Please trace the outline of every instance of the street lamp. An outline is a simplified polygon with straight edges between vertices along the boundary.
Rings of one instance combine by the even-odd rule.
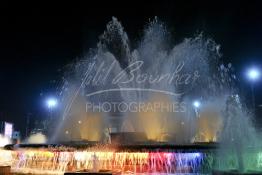
[[[47,106],[50,110],[51,109],[57,106],[57,100],[54,98],[49,98],[48,100],[47,98],[46,104],[47,102]]]
[[[199,114],[198,109],[199,109],[201,105],[200,101],[196,100],[194,101],[193,102],[193,106],[195,110],[196,116],[199,117],[200,117]]]
[[[248,78],[251,82],[251,88],[253,108],[253,109],[255,113],[255,103],[254,88],[254,83],[259,80],[259,79],[261,75],[260,70],[258,68],[254,67],[253,67],[249,69],[248,68],[247,75]]]
[[[56,98],[51,97],[46,100],[46,104],[50,112],[50,117],[52,120],[52,112],[53,108],[55,108],[56,107],[58,103]]]
[[[193,102],[193,106],[196,108],[199,108],[201,104],[200,102],[196,100],[196,101]]]
[[[249,79],[253,82],[258,80],[260,77],[260,71],[256,68],[251,68],[247,71],[247,75]]]

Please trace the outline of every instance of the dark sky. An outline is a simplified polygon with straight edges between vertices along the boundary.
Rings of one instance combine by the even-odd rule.
[[[1,84],[0,89],[0,120],[14,122],[17,129],[22,129],[26,120],[26,113],[31,112],[36,118],[47,114],[43,102],[46,97],[54,92],[60,81],[61,72],[58,71],[76,58],[81,56],[88,51],[88,47],[95,47],[98,38],[105,28],[107,22],[115,15],[122,23],[129,36],[134,42],[138,40],[141,35],[144,26],[148,21],[148,19],[157,16],[168,25],[174,35],[174,39],[178,42],[187,37],[193,36],[199,32],[203,31],[205,35],[213,38],[217,43],[221,44],[224,63],[232,62],[236,68],[237,75],[243,77],[243,72],[247,66],[252,65],[261,66],[262,60],[262,6],[259,1],[231,2],[214,1],[209,3],[203,1],[191,3],[172,1],[146,2],[122,1],[121,3],[96,1],[96,4],[90,2],[89,4],[72,4],[68,3],[54,4],[1,4],[0,29],[0,80]],[[257,104],[262,103],[261,82],[257,82],[255,89]],[[243,83],[243,90],[249,95],[249,90],[247,82],[244,78],[241,78]]]

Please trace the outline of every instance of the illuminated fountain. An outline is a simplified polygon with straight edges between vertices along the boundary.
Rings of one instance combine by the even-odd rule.
[[[9,156],[13,156],[13,171],[18,172],[40,174],[62,174],[67,171],[81,171],[85,170],[90,172],[94,172],[100,170],[113,170],[113,173],[131,173],[129,172],[138,173],[172,173],[205,172],[201,166],[204,162],[204,157],[207,156],[203,153],[186,153],[164,152],[116,152],[113,150],[100,151],[90,150],[61,150],[61,147],[59,150],[53,149],[24,150],[13,152],[9,151],[5,151],[5,154]],[[211,164],[206,167],[211,169]]]
[[[111,132],[127,132],[144,133],[146,136],[145,143],[149,140],[154,141],[163,141],[178,144],[190,144],[195,136],[197,136],[200,131],[201,124],[210,127],[203,132],[209,132],[208,139],[205,138],[200,141],[209,140],[216,137],[217,131],[211,132],[212,129],[218,130],[221,124],[210,120],[205,114],[205,109],[211,114],[213,109],[208,109],[208,106],[214,106],[213,101],[219,101],[224,104],[226,99],[226,94],[235,93],[231,85],[235,82],[235,78],[231,73],[230,67],[224,68],[220,67],[220,58],[219,47],[215,42],[200,35],[194,38],[185,39],[182,43],[172,46],[169,41],[170,35],[164,24],[155,19],[148,25],[144,31],[144,36],[136,49],[132,49],[128,38],[123,28],[116,18],[109,22],[106,30],[101,37],[96,49],[91,52],[85,57],[69,66],[64,77],[64,85],[61,92],[61,102],[64,106],[62,118],[63,122],[60,122],[53,140],[60,141],[64,138],[77,141],[81,140],[98,141],[103,140],[103,132],[105,128],[109,128]],[[192,101],[195,97],[203,100],[203,108],[198,112],[203,113],[203,117],[197,118],[198,115],[192,105]],[[130,107],[126,110],[119,108],[112,110],[112,104],[121,104],[124,109],[126,103]],[[215,112],[223,110],[223,104],[215,107]],[[222,121],[222,115],[216,114],[216,120]],[[208,124],[212,121],[212,125]]]
[[[130,42],[123,28],[115,17],[106,27],[106,31],[102,34],[96,48],[83,58],[70,65],[63,78],[64,82],[60,94],[60,102],[63,109],[61,116],[58,121],[54,122],[56,130],[49,138],[50,145],[41,145],[36,148],[29,148],[33,145],[22,145],[14,151],[1,150],[6,156],[14,172],[42,174],[62,174],[66,172],[86,171],[93,172],[109,170],[114,173],[146,173],[165,174],[188,173],[210,174],[215,170],[262,171],[262,158],[258,143],[256,143],[256,133],[250,121],[250,114],[241,104],[238,94],[236,86],[237,79],[232,70],[232,64],[225,65],[221,64],[219,47],[213,40],[206,38],[201,34],[193,38],[188,38],[176,45],[171,45],[170,34],[164,24],[155,19],[149,23],[145,30],[141,41],[137,43],[136,49],[130,46]],[[191,103],[197,98],[201,104],[196,107]]]

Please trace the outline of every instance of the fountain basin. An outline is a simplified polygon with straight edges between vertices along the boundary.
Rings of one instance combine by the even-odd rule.
[[[219,144],[215,143],[202,143],[183,145],[177,145],[162,143],[154,143],[152,142],[129,145],[118,144],[112,145],[104,145],[85,142],[79,143],[68,142],[70,143],[58,144],[30,144],[8,145],[5,150],[1,150],[5,156],[9,154],[12,159],[10,166],[12,172],[25,174],[29,173],[38,174],[56,174],[73,173],[82,174],[99,173],[126,174],[130,173],[141,174],[174,174],[178,173],[183,174],[218,174],[241,174],[236,171],[230,171],[223,166],[224,162],[218,159],[218,152]],[[259,174],[261,167],[259,163],[259,154],[251,148],[249,151],[252,155],[251,159],[256,161],[246,168],[252,170],[242,174]],[[234,167],[236,166],[236,160],[234,159],[230,159],[229,163],[233,161]],[[224,171],[216,171],[220,167]],[[249,159],[244,160],[249,162]]]
[[[21,173],[46,174],[62,174],[66,172],[71,173],[75,172],[80,173],[90,173],[94,172],[105,173],[133,173],[166,173],[170,174],[179,173],[205,173],[210,172],[212,167],[207,164],[209,157],[212,157],[213,151],[217,146],[213,144],[181,145],[155,144],[150,143],[146,144],[128,145],[99,145],[95,146],[83,143],[78,145],[72,143],[71,147],[67,146],[42,144],[34,145],[27,145],[23,144],[19,145],[11,145],[7,146],[9,152],[12,156],[13,159],[11,167],[12,167],[12,172]],[[110,170],[106,172],[101,170]]]

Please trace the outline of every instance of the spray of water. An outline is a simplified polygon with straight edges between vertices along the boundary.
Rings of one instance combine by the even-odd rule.
[[[3,147],[8,144],[11,144],[11,140],[8,138],[0,134],[0,148]]]
[[[94,127],[93,133],[97,133],[97,130],[103,130],[103,127],[116,127],[118,131],[125,130],[122,123],[128,123],[129,127],[138,132],[145,132],[149,139],[157,140],[164,135],[170,135],[175,134],[177,143],[189,142],[197,133],[188,132],[190,120],[195,120],[195,115],[191,100],[196,97],[203,100],[210,101],[219,97],[223,94],[227,94],[236,90],[232,87],[235,77],[231,72],[231,65],[225,66],[220,64],[220,59],[219,46],[213,40],[206,38],[201,34],[193,38],[188,38],[176,45],[173,45],[169,42],[170,34],[164,24],[156,18],[145,27],[143,36],[136,49],[131,48],[128,37],[119,21],[115,17],[108,24],[105,31],[101,36],[96,48],[82,59],[71,65],[64,78],[64,85],[61,92],[61,98],[64,103],[63,120],[64,120],[58,130],[63,131],[63,135],[69,130],[82,128],[75,125],[69,128],[67,123],[72,123],[72,120],[78,121],[77,116],[83,116],[81,120],[88,120],[88,116],[92,116],[91,111],[86,111],[85,104],[88,102],[94,104],[99,104],[104,102],[149,103],[161,101],[162,94],[168,93],[168,103],[180,103],[188,102],[186,108],[186,113],[168,112],[162,112],[157,111],[153,114],[142,112],[135,113],[114,111],[113,113],[102,113],[98,116],[103,116],[101,120],[101,125]],[[148,128],[147,116],[151,116],[155,124],[154,125],[157,131],[153,134]],[[115,115],[120,113],[116,126],[108,118]],[[186,132],[186,138],[179,138],[180,135]],[[140,127],[135,127],[137,120],[140,124]],[[192,132],[204,132],[197,129]],[[155,98],[158,95],[160,99]],[[82,133],[81,129],[78,132]]]
[[[47,139],[45,135],[41,133],[35,133],[37,134],[33,134],[29,136],[26,140],[26,143],[31,144],[43,144],[47,142]]]
[[[143,35],[136,48],[132,48],[128,37],[119,21],[115,17],[108,24],[105,31],[100,37],[97,48],[81,59],[72,64],[64,77],[64,85],[60,94],[65,109],[61,118],[62,122],[58,128],[57,140],[66,137],[70,140],[79,140],[102,141],[104,128],[115,127],[118,132],[122,131],[144,132],[149,140],[169,142],[176,144],[187,144],[193,142],[200,142],[221,141],[221,152],[232,149],[237,145],[238,170],[245,171],[244,164],[241,155],[247,146],[252,146],[256,139],[256,135],[246,109],[240,103],[237,96],[232,97],[233,94],[238,94],[238,89],[236,88],[237,78],[234,74],[232,64],[222,64],[220,50],[220,46],[211,39],[207,38],[201,33],[194,37],[185,39],[180,43],[173,46],[169,39],[171,36],[164,24],[156,18],[145,27]],[[96,105],[106,102],[147,103],[160,102],[184,104],[186,111],[174,112],[161,111],[147,112],[122,112],[118,111],[110,112],[104,112],[90,111],[86,109],[86,102]],[[199,99],[202,103],[200,109],[195,109],[192,105],[193,99]],[[118,116],[117,120],[109,120],[113,116]],[[77,125],[81,119],[83,125]],[[219,168],[223,167],[220,163]]]

